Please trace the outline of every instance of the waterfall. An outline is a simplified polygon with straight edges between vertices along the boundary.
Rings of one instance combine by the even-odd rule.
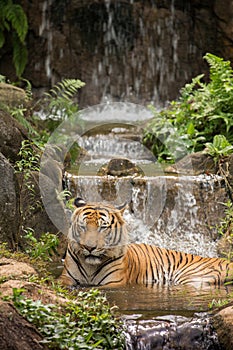
[[[221,184],[218,178],[208,178],[201,176],[159,176],[142,178],[138,177],[133,178],[127,177],[119,178],[95,176],[73,175],[68,175],[68,182],[75,196],[79,196],[88,201],[102,202],[106,201],[111,203],[117,205],[127,202],[129,206],[129,210],[124,215],[129,228],[130,238],[131,242],[154,244],[158,246],[204,256],[217,256],[215,244],[215,227],[210,224],[216,219],[215,214],[221,205],[218,200],[218,187],[221,193]],[[204,187],[208,180],[209,186]]]
[[[42,7],[42,16],[41,23],[39,29],[39,36],[44,37],[47,42],[47,53],[45,59],[45,70],[49,83],[52,79],[52,70],[51,57],[53,50],[53,32],[51,29],[51,22],[50,18],[51,14],[50,14],[52,2],[52,0],[44,0]]]
[[[91,15],[95,8],[96,13],[95,25],[98,29],[99,37],[95,41],[94,51],[97,56],[93,63],[91,83],[98,91],[101,85],[101,102],[114,101],[151,102],[158,106],[168,100],[172,86],[176,84],[176,81],[181,79],[180,58],[181,50],[183,50],[184,36],[187,47],[187,53],[191,42],[185,37],[189,35],[183,31],[179,21],[185,21],[186,14],[179,11],[175,6],[175,0],[171,1],[170,8],[163,8],[155,2],[150,4],[141,5],[134,1],[126,2],[114,2],[107,0],[98,5],[94,4],[89,6],[87,10],[86,16]],[[182,68],[182,76],[187,78],[191,74]],[[99,18],[103,19],[101,23],[97,22]],[[193,51],[195,45],[192,43]],[[100,54],[101,59],[98,59]]]

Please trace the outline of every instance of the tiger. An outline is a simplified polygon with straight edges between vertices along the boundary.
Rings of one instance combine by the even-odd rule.
[[[74,204],[76,208],[72,214],[71,223],[68,235],[68,244],[65,257],[63,270],[60,279],[61,283],[72,288],[91,286],[115,287],[133,284],[141,284],[146,286],[163,285],[191,284],[196,286],[211,285],[217,287],[225,283],[233,284],[233,263],[221,258],[210,258],[158,247],[156,246],[143,243],[129,243],[127,226],[123,216],[126,205],[119,207],[115,207],[110,204],[91,202],[87,203],[81,198],[76,198]]]

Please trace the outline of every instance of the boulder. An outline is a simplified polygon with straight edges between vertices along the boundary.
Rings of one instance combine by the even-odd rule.
[[[3,350],[11,349],[14,350],[46,350],[49,348],[44,344],[40,342],[44,339],[43,338],[37,329],[22,316],[18,314],[18,313],[13,305],[7,302],[0,301],[0,348]]]
[[[17,106],[26,105],[28,101],[28,98],[26,92],[22,89],[15,86],[11,84],[4,83],[0,83],[0,104],[2,103],[12,107]]]
[[[133,163],[133,162],[125,158],[112,158],[107,164],[102,166],[99,170],[97,175],[107,175],[120,177],[125,176],[135,176],[144,175],[144,174],[141,168]]]
[[[12,162],[14,162],[19,159],[18,153],[21,147],[22,143],[23,140],[27,138],[27,132],[18,122],[15,118],[11,117],[12,116],[8,113],[0,109],[0,152],[8,159]]]
[[[205,350],[209,349],[216,350],[220,349],[218,342],[217,336],[210,323],[208,314],[205,313],[201,314],[195,314],[192,318],[175,315],[158,316],[152,319],[154,320],[132,320],[128,315],[126,322],[128,331],[127,340],[128,349],[140,349],[163,350],[173,349],[174,350]]]
[[[213,324],[216,331],[217,332],[220,344],[224,350],[232,350],[233,348],[233,303],[232,303],[225,307],[216,313],[213,318]]]
[[[0,259],[0,274],[1,278],[24,278],[33,275],[37,275],[37,274],[34,268],[30,265],[24,262],[19,261],[9,258],[4,258],[4,257]]]
[[[211,174],[215,174],[217,171],[217,167],[212,157],[209,155],[203,152],[197,152],[195,153],[189,154],[187,155],[183,158],[173,165],[166,167],[165,170],[166,173],[173,173],[189,175]]]
[[[26,181],[23,174],[17,174],[17,178],[20,186],[20,211],[23,213],[22,218],[22,224],[21,226],[25,229],[29,228],[34,230],[34,234],[37,239],[44,233],[48,232],[52,233],[56,233],[60,230],[52,223],[44,207],[41,197],[39,182],[39,172],[35,171],[32,171]],[[21,239],[20,245],[23,246],[24,244]],[[22,237],[26,233],[21,232]]]
[[[7,159],[6,159],[2,153],[0,153],[0,177],[1,181],[0,202],[0,242],[6,242],[8,245],[8,247],[13,249],[16,248],[19,240],[20,215],[19,204],[19,188],[15,176],[14,169]]]

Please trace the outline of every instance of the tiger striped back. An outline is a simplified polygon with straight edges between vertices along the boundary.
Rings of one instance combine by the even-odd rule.
[[[199,286],[207,284],[211,284],[217,286],[226,282],[233,283],[233,264],[223,259],[217,258],[205,258],[194,255],[161,248],[152,245],[142,244],[128,244],[128,235],[125,222],[122,216],[125,207],[118,209],[108,204],[98,203],[92,203],[86,204],[80,197],[74,202],[77,208],[74,212],[72,218],[72,223],[68,237],[68,246],[63,271],[60,278],[63,284],[71,286],[83,285],[86,286],[119,286],[127,284],[142,284],[147,285],[160,284],[164,285],[173,284],[192,284]]]

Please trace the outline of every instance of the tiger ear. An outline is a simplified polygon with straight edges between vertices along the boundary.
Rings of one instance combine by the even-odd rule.
[[[128,207],[128,203],[126,201],[125,203],[117,207],[116,207],[121,213],[122,215],[124,212]]]
[[[86,203],[81,197],[77,197],[74,201],[74,205],[78,208],[86,205]]]

